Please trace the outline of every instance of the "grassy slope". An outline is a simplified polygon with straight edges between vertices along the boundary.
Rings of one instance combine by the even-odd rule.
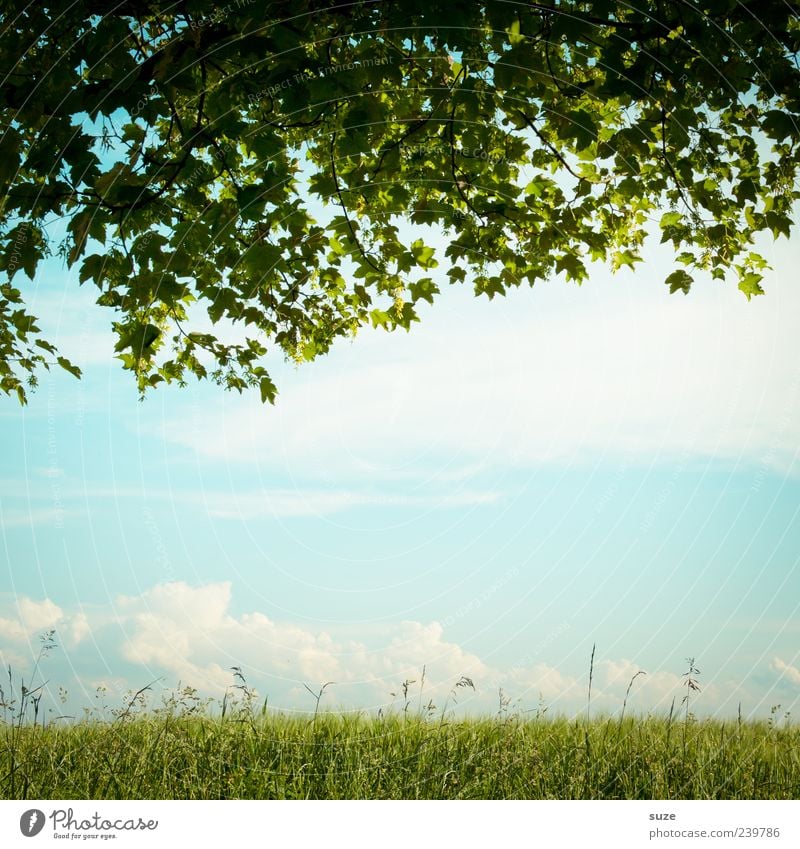
[[[170,798],[214,799],[219,798],[674,798],[798,798],[800,794],[800,729],[778,728],[766,722],[669,721],[657,718],[597,719],[588,724],[565,719],[533,720],[510,718],[434,721],[400,715],[376,719],[324,713],[315,720],[272,714],[262,718],[219,719],[141,715],[113,723],[89,722],[71,726],[23,727],[4,726],[0,755],[0,797],[53,799]]]

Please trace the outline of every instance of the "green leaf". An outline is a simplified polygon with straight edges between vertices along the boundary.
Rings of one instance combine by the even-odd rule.
[[[682,217],[681,213],[674,211],[665,213],[661,218],[659,225],[662,230],[674,227],[682,223]]]
[[[687,295],[693,282],[693,278],[684,270],[677,270],[669,275],[664,282],[669,286],[671,295],[681,290]]]
[[[149,350],[161,336],[161,330],[155,325],[149,323],[143,324],[134,321],[133,323],[120,329],[120,337],[113,350],[119,352],[123,351],[127,348],[131,348],[135,356],[139,356],[144,352]]]
[[[488,277],[481,275],[475,279],[475,289],[476,295],[485,294],[491,301],[497,295],[505,296],[506,292],[501,279],[497,276]]]
[[[584,110],[576,110],[569,112],[565,115],[566,125],[560,134],[562,138],[569,139],[573,139],[575,143],[575,149],[579,151],[584,149],[597,140],[598,129],[591,114]]]
[[[418,239],[411,244],[411,251],[417,264],[425,269],[437,267],[438,263],[433,257],[435,252],[434,248],[425,245],[422,239]]]
[[[587,272],[581,258],[575,253],[569,253],[557,259],[556,264],[556,272],[566,272],[566,276],[568,280],[580,282],[588,277]]]
[[[269,403],[274,405],[277,394],[277,388],[269,377],[265,376],[259,380],[260,395],[262,403],[269,401]]]
[[[740,182],[734,191],[735,196],[738,202],[743,205],[748,200],[755,203],[757,199],[756,183],[751,178],[746,178]]]
[[[73,364],[67,359],[61,356],[57,356],[57,362],[60,367],[79,379],[81,378],[82,374],[81,369]]]
[[[79,273],[79,282],[82,283],[90,279],[99,285],[104,278],[107,268],[105,256],[94,254],[84,258]]]
[[[439,293],[439,287],[429,278],[423,278],[415,282],[410,283],[408,288],[413,300],[414,301],[425,300],[433,305],[435,295]]]
[[[381,327],[387,328],[391,326],[392,322],[390,315],[385,311],[378,309],[373,309],[369,314],[372,325],[374,328]]]
[[[518,19],[513,21],[507,31],[509,43],[514,45],[525,41],[525,36],[521,34],[520,20]]]
[[[788,216],[770,211],[766,213],[765,218],[767,225],[776,239],[781,235],[785,235],[788,239],[791,234],[791,227],[792,221]]]
[[[328,241],[329,246],[333,254],[337,256],[346,256],[349,252],[339,239],[335,237],[331,237]]]
[[[752,296],[764,294],[764,291],[759,282],[763,279],[763,275],[752,272],[743,275],[740,280],[738,287],[746,296],[749,301]]]
[[[770,110],[766,114],[762,122],[762,127],[766,134],[777,141],[781,141],[788,137],[793,137],[797,138],[800,134],[800,129],[797,118],[793,118],[786,112],[779,110]]]

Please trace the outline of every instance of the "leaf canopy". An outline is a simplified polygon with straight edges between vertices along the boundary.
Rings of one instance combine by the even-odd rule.
[[[42,337],[25,297],[43,259],[55,253],[98,289],[98,304],[112,310],[117,353],[143,390],[163,382],[209,377],[229,388],[257,387],[263,400],[274,401],[277,392],[264,363],[273,348],[298,361],[314,358],[363,325],[410,328],[420,301],[433,303],[440,290],[429,274],[439,266],[452,283],[470,280],[477,294],[492,297],[561,273],[580,284],[591,261],[634,268],[649,230],[674,247],[678,268],[665,275],[670,291],[689,292],[695,271],[735,278],[747,298],[760,293],[765,260],[752,249],[756,234],[790,235],[800,146],[800,24],[789,3],[709,0],[701,5],[643,0],[635,6],[609,0],[511,3],[452,0],[333,3],[186,0],[175,5],[140,0],[68,2],[1,4],[2,138],[0,142],[0,388],[23,401],[39,370],[56,364],[79,376],[79,369]],[[445,235],[444,255],[431,242],[436,231]]]

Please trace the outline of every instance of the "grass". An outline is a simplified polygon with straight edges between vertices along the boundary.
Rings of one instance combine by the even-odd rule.
[[[311,692],[315,702],[313,715],[275,713],[259,702],[238,667],[234,667],[236,683],[219,703],[201,699],[191,686],[170,692],[159,707],[149,707],[145,686],[107,717],[87,709],[83,719],[69,724],[45,720],[40,713],[41,688],[14,687],[9,671],[9,692],[0,687],[0,798],[19,799],[611,799],[797,799],[800,795],[800,729],[773,717],[757,721],[698,719],[689,711],[689,696],[699,688],[693,659],[686,674],[686,711],[671,709],[667,717],[621,716],[591,716],[591,684],[584,717],[549,717],[544,707],[532,715],[510,712],[510,700],[500,691],[500,708],[494,717],[457,719],[446,705],[438,715],[420,697],[413,710],[408,681],[402,684],[404,707],[376,716],[319,710],[326,686]],[[453,687],[453,699],[460,688],[475,688],[466,676]]]
[[[90,720],[70,725],[6,727],[0,759],[0,796],[4,798],[65,799],[294,799],[298,798],[467,799],[511,798],[540,799],[796,799],[800,793],[800,731],[794,727],[777,727],[769,722],[673,721],[665,718],[527,719],[518,716],[437,721],[414,714],[393,714],[378,718],[323,711],[315,719],[279,714],[214,716],[195,715],[131,715],[109,722]]]
[[[761,723],[694,722],[687,730],[686,744],[665,719],[598,719],[588,723],[571,720],[476,719],[434,722],[415,716],[390,716],[378,719],[323,712],[315,721],[282,715],[243,720],[196,717],[140,717],[121,723],[86,722],[71,726],[25,727],[17,735],[12,759],[8,738],[0,759],[0,797],[22,799],[170,799],[295,798],[472,799],[505,798],[562,799],[794,799],[800,794],[800,734],[796,728],[780,729]]]

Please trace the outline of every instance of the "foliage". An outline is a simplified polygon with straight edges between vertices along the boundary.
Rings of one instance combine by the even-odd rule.
[[[231,389],[259,386],[262,399],[272,401],[277,391],[264,364],[269,349],[299,361],[311,359],[363,325],[410,328],[421,301],[433,302],[439,290],[430,271],[443,262],[449,282],[469,281],[487,298],[561,273],[580,284],[592,260],[634,268],[649,229],[674,247],[678,267],[665,278],[671,292],[688,291],[698,269],[720,279],[732,274],[747,297],[760,293],[764,260],[752,248],[758,232],[789,236],[800,140],[800,26],[788,3],[709,0],[700,7],[646,0],[633,6],[608,0],[477,4],[460,0],[332,3],[186,0],[175,6],[140,0],[44,4],[1,3],[2,137],[0,144],[0,272],[0,388],[21,398],[41,368],[57,364],[77,375],[81,372],[41,335],[24,296],[45,256],[56,254],[99,290],[98,304],[113,310],[117,352],[143,391],[162,382],[208,377]],[[429,237],[408,236],[410,225],[429,225],[445,233],[446,251],[438,258]]]

